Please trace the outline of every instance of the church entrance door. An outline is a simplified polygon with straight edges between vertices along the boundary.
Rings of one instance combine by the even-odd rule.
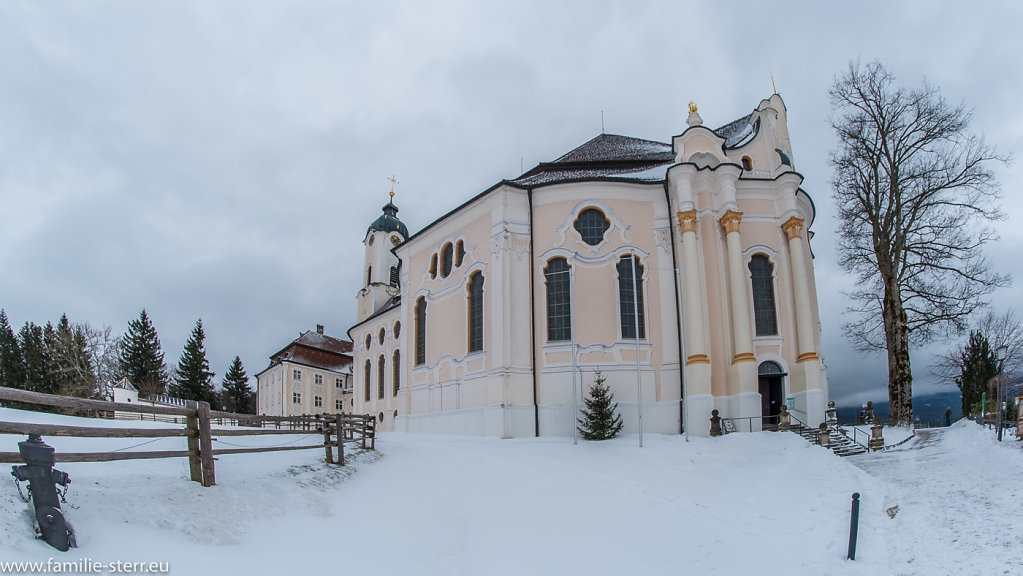
[[[761,396],[763,423],[765,428],[769,426],[778,424],[778,419],[784,399],[783,380],[784,374],[780,366],[776,362],[769,361],[761,364],[758,369],[759,377],[759,392]]]

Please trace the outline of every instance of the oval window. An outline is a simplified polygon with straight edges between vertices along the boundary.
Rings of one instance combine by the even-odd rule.
[[[603,212],[596,208],[587,208],[580,213],[574,224],[574,227],[585,243],[594,246],[602,242],[606,231],[610,228],[610,223],[605,216]]]

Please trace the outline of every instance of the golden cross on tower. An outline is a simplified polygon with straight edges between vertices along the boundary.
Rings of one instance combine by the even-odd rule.
[[[393,198],[395,194],[394,190],[394,186],[399,183],[399,182],[394,175],[386,179],[391,182],[391,189],[389,193],[390,196],[393,200]]]

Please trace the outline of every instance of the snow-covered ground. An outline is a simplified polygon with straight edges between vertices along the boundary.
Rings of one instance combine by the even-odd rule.
[[[508,440],[380,433],[376,451],[357,454],[344,469],[324,464],[321,450],[221,456],[217,463],[217,486],[208,489],[188,481],[185,459],[59,464],[74,480],[67,500],[80,508],[65,510],[77,530],[79,548],[63,554],[32,538],[30,523],[12,482],[0,492],[0,562],[15,560],[151,561],[169,563],[171,574],[263,574],[319,572],[393,574],[829,574],[854,575],[1023,574],[1023,544],[1013,523],[1023,492],[1023,453],[1014,439],[997,446],[990,432],[965,421],[943,431],[922,433],[897,450],[842,459],[791,434],[770,432],[685,441],[679,436],[646,435],[641,449],[635,436],[597,443],[546,438]],[[47,438],[58,451],[182,449],[184,439],[114,439]],[[0,419],[101,426],[139,424],[80,419],[0,409]],[[862,494],[857,559],[846,561],[851,492]],[[248,446],[310,441],[300,436],[228,437],[221,442]],[[0,451],[13,451],[21,437],[0,435]],[[896,504],[900,508],[894,519],[885,511]]]

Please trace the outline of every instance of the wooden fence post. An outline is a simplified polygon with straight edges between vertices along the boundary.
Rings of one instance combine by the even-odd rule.
[[[325,455],[325,460],[327,464],[333,463],[333,448],[330,439],[331,435],[330,428],[330,423],[325,417],[319,421],[322,429],[324,439]]]
[[[197,411],[195,416],[190,416],[186,417],[186,426],[190,433],[187,439],[187,447],[190,454],[188,456],[190,475],[190,480],[203,484],[202,471],[200,459],[199,432]]]
[[[338,451],[338,464],[342,466],[344,465],[344,446],[343,415],[339,412],[336,416],[337,445]]]
[[[199,402],[197,409],[199,432],[200,455],[202,470],[202,484],[207,487],[215,485],[215,472],[212,445],[210,415],[210,408],[208,402]]]
[[[366,443],[367,423],[367,419],[364,415],[361,419],[361,445],[362,449],[366,449]]]

